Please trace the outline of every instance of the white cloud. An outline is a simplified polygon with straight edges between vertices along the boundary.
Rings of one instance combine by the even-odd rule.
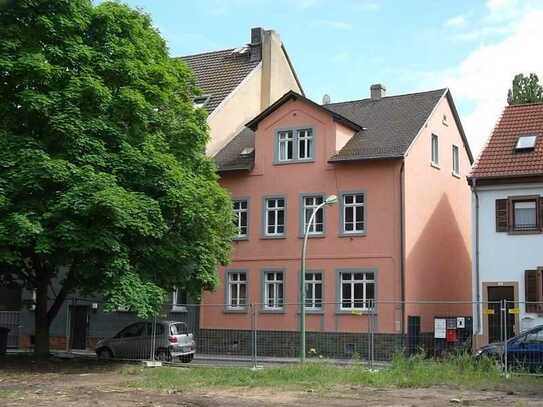
[[[543,54],[540,50],[540,43],[543,36],[543,10],[531,10],[516,21],[512,33],[494,44],[481,46],[470,54],[455,68],[439,74],[434,80],[434,84],[450,87],[455,98],[459,101],[463,101],[474,106],[471,112],[463,116],[462,120],[473,150],[477,154],[489,136],[506,102],[507,92],[511,85],[511,81],[515,74],[535,72],[542,76],[543,70]]]
[[[445,22],[444,26],[449,28],[456,28],[464,26],[466,23],[466,19],[463,15],[459,15],[450,18]]]
[[[330,28],[337,30],[351,30],[353,27],[351,23],[345,21],[333,20],[316,20],[313,25]]]

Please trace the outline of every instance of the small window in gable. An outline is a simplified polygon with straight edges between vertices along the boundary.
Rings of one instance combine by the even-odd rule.
[[[278,161],[288,161],[293,159],[293,132],[290,130],[286,131],[282,131],[278,132]]]
[[[437,135],[436,134],[432,134],[431,139],[431,162],[434,166],[438,166],[439,164],[439,140]]]
[[[210,95],[201,95],[203,96],[198,96],[193,99],[193,104],[194,108],[202,108],[206,105],[210,98]]]
[[[275,162],[278,163],[311,161],[314,157],[314,136],[313,129],[309,128],[303,128],[301,129],[295,129],[281,130],[277,132]]]

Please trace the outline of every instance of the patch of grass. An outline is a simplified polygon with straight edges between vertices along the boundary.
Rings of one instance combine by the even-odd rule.
[[[123,369],[123,374],[134,377],[131,386],[158,389],[184,390],[192,388],[270,387],[296,390],[309,388],[320,391],[343,385],[378,387],[425,387],[443,385],[482,389],[519,390],[519,386],[524,388],[531,385],[541,386],[541,381],[534,378],[515,378],[506,380],[490,361],[475,362],[470,355],[459,355],[440,361],[426,359],[421,356],[409,357],[399,356],[394,359],[390,367],[377,371],[371,371],[360,365],[345,367],[332,366],[324,363],[308,363],[304,365],[291,365],[283,367],[266,368],[255,371],[244,368],[218,368],[196,367],[188,369],[163,368],[147,369],[132,367]]]
[[[19,394],[17,390],[11,389],[5,389],[0,388],[0,399],[3,399],[16,398],[18,395]]]

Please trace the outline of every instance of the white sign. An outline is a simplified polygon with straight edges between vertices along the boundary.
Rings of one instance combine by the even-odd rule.
[[[446,319],[442,319],[436,318],[434,321],[434,338],[440,338],[445,339],[446,337]]]
[[[456,327],[459,328],[465,328],[465,317],[457,317]]]

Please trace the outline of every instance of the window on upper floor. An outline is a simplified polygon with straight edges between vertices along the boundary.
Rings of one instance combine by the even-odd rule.
[[[265,220],[265,228],[264,232],[265,236],[272,237],[279,237],[285,235],[285,218],[286,202],[284,198],[266,198],[265,201],[265,212],[264,216]]]
[[[341,214],[342,223],[341,228],[342,234],[347,235],[363,234],[365,231],[365,193],[342,193],[341,209],[342,213]]]
[[[435,166],[439,166],[439,139],[437,135],[432,133],[431,138],[431,163]]]
[[[234,220],[234,224],[236,228],[236,239],[246,239],[248,236],[248,200],[246,199],[233,200]]]
[[[459,150],[458,146],[454,145],[452,147],[452,174],[455,176],[459,176],[460,174],[459,152]]]
[[[188,302],[188,297],[186,292],[180,289],[177,288],[176,287],[172,293],[172,311],[186,311],[186,306]]]
[[[496,232],[507,232],[516,234],[529,233],[541,233],[543,225],[543,198],[536,196],[521,196],[517,197],[510,197],[506,199],[499,199],[495,201]]]
[[[301,129],[293,129],[281,130],[277,132],[275,159],[275,163],[301,162],[304,161],[311,161],[314,157],[314,138],[313,129],[309,128],[303,128]]]
[[[301,231],[303,236],[309,225],[309,235],[318,235],[324,233],[324,207],[319,208],[315,214],[311,223],[309,223],[312,215],[315,209],[324,202],[324,196],[302,196],[303,206],[303,214],[302,218],[303,220],[302,230]]]

